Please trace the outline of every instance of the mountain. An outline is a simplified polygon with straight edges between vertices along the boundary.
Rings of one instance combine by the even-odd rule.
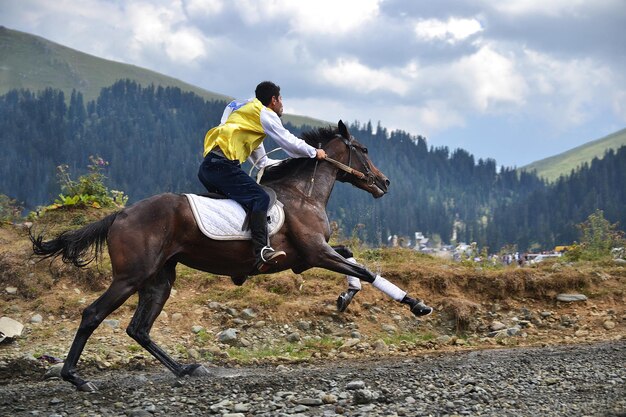
[[[519,168],[519,170],[529,172],[536,171],[537,175],[551,182],[555,181],[561,176],[566,176],[571,174],[571,172],[585,163],[589,163],[595,158],[603,158],[604,154],[610,149],[617,149],[622,146],[626,145],[626,128],[614,133],[582,145],[560,154],[540,160]]]
[[[58,44],[41,37],[0,26],[0,96],[14,89],[27,89],[33,91],[38,91],[51,88],[63,91],[68,100],[73,90],[80,91],[86,101],[95,100],[103,87],[108,87],[122,79],[130,79],[146,86],[152,84],[165,87],[176,87],[186,92],[192,92],[207,100],[230,101],[232,97],[206,90],[162,74],[136,66],[99,58]],[[296,126],[307,125],[315,127],[329,125],[327,122],[303,116],[285,114],[283,120]]]

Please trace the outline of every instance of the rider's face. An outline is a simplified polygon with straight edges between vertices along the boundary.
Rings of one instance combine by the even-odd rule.
[[[279,117],[281,117],[283,113],[283,109],[282,96],[280,95],[278,96],[273,96],[270,103],[268,107],[272,109]]]

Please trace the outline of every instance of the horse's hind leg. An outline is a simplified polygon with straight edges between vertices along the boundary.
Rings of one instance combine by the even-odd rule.
[[[63,366],[61,373],[62,378],[77,387],[81,391],[92,392],[97,389],[91,382],[86,381],[79,377],[76,371],[76,365],[85,346],[87,341],[94,331],[107,316],[121,305],[136,291],[136,287],[119,280],[114,280],[110,287],[95,301],[83,311],[81,322]]]
[[[149,334],[154,322],[161,312],[166,302],[170,295],[171,289],[175,279],[175,263],[171,264],[166,264],[163,269],[156,274],[154,278],[146,282],[142,289],[139,290],[139,300],[137,308],[127,329],[127,334],[135,340],[165,366],[177,376],[192,375],[200,375],[206,373],[206,369],[199,364],[185,365],[181,365],[171,357],[161,348],[152,341]]]

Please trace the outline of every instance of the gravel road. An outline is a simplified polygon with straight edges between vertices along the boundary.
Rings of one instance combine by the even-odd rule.
[[[466,415],[509,416],[626,416],[626,341],[587,345],[489,350],[374,360],[342,360],[329,363],[311,363],[270,366],[236,367],[209,367],[210,377],[177,379],[161,368],[138,371],[121,370],[101,372],[91,368],[84,371],[101,390],[92,394],[79,393],[68,384],[57,379],[42,380],[41,374],[23,374],[19,368],[2,370],[0,384],[0,416],[180,416],[213,415],[232,417],[263,416],[427,416]]]

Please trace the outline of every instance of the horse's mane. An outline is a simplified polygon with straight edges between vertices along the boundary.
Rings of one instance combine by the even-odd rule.
[[[308,164],[315,160],[311,158],[292,158],[267,168],[264,173],[261,182],[263,183],[272,181],[289,176],[292,176]],[[339,129],[329,126],[327,127],[322,127],[307,131],[302,133],[301,138],[308,144],[316,148],[323,147],[332,139],[337,135]]]

